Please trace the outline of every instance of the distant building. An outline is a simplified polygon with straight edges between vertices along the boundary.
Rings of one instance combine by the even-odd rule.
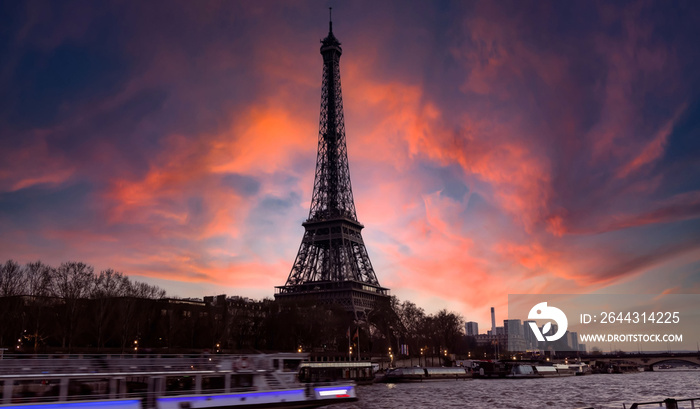
[[[551,336],[557,333],[558,331],[558,325],[552,323],[550,327],[549,331],[546,332],[544,331],[546,324],[541,327],[540,328],[540,332],[541,332],[543,336]]]
[[[470,321],[465,324],[465,331],[467,336],[475,336],[479,334],[478,329],[478,323],[476,322]]]
[[[508,341],[508,351],[523,351],[527,350],[527,344],[525,339],[523,335],[523,326],[520,319],[512,319],[510,320],[504,320],[504,326],[503,328]]]
[[[496,334],[497,333],[496,329],[495,318],[495,311],[494,307],[491,307],[491,328],[492,334]]]
[[[492,335],[490,329],[487,334],[482,334],[475,336],[477,346],[488,349],[492,349],[493,353],[501,353],[507,350],[508,340],[507,336],[503,332],[499,335]]]
[[[523,326],[520,319],[511,319],[509,320],[504,320],[504,328],[506,335],[523,336]]]
[[[568,344],[574,352],[579,350],[578,337],[578,336],[577,332],[569,332],[567,331]]]
[[[536,322],[533,320],[527,320],[523,322],[523,327],[524,337],[528,349],[538,349],[538,342],[536,337],[531,327],[530,323],[534,323],[536,326]]]

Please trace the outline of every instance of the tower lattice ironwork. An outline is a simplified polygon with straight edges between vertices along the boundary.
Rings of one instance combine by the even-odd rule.
[[[341,44],[333,34],[331,20],[328,36],[322,40],[320,52],[323,57],[322,95],[317,157],[313,192],[308,219],[302,224],[305,231],[298,253],[285,285],[276,288],[275,297],[281,301],[307,301],[328,304],[335,303],[354,313],[355,317],[360,318],[379,301],[388,297],[386,288],[381,287],[370,261],[361,233],[363,226],[357,219],[350,179],[346,141],[340,79],[339,60],[342,53]]]

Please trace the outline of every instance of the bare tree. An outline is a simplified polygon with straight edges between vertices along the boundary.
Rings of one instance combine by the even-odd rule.
[[[166,291],[156,286],[136,281],[131,284],[130,289],[130,295],[134,297],[153,300],[162,298],[166,296]]]
[[[24,274],[23,270],[19,264],[13,260],[8,260],[0,269],[0,297],[9,297],[23,294],[25,290],[24,279]]]
[[[0,345],[9,347],[22,332],[21,320],[23,313],[22,305],[23,301],[20,296],[24,290],[23,270],[18,263],[12,260],[9,260],[0,266]]]
[[[409,346],[409,353],[416,355],[425,345],[420,337],[421,331],[421,326],[425,319],[425,311],[410,301],[404,301],[401,303],[396,305],[396,312],[402,325],[399,327],[404,331],[401,335],[401,340]]]
[[[46,329],[49,325],[50,320],[47,319],[46,308],[50,302],[49,296],[51,291],[51,282],[54,269],[40,261],[26,263],[25,270],[27,295],[31,298],[28,308],[29,317],[27,326],[30,330],[30,337],[33,342],[33,348],[35,353],[38,351],[40,343],[44,340]]]
[[[124,276],[123,283],[125,289],[125,293],[120,302],[121,344],[122,352],[125,352],[130,340],[133,339],[139,340],[141,330],[145,330],[143,321],[147,314],[144,308],[138,308],[145,304],[143,300],[155,300],[165,297],[166,291],[158,287],[139,282],[131,282],[128,277]]]
[[[66,348],[66,340],[70,352],[78,327],[78,323],[81,301],[86,298],[90,293],[95,280],[94,271],[93,267],[81,262],[65,262],[60,265],[53,277],[52,284],[52,291],[54,295],[62,299],[65,307],[65,312],[63,316],[64,321],[62,327],[63,336],[62,339],[62,346]]]
[[[445,349],[455,353],[463,332],[463,318],[458,314],[443,309],[434,315],[430,315],[426,316],[421,327],[421,332],[425,337],[425,341],[431,349],[431,354],[440,354],[441,359],[445,359],[446,354]],[[449,364],[446,360],[445,364]]]
[[[54,269],[40,261],[27,263],[25,268],[26,284],[26,294],[33,297],[47,297],[51,292],[51,280]]]
[[[117,299],[126,295],[129,290],[128,280],[123,274],[112,269],[108,269],[100,272],[96,279],[90,296],[94,301],[95,308],[92,311],[94,315],[93,328],[95,335],[98,348],[103,348],[108,338],[107,330],[113,326],[113,322],[117,314]]]

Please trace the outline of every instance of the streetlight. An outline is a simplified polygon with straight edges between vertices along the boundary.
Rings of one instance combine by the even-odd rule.
[[[422,360],[424,352],[424,348],[420,348],[420,357]],[[420,358],[419,360],[419,366],[421,365]]]

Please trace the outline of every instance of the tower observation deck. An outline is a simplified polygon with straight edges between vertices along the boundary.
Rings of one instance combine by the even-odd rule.
[[[275,298],[281,302],[308,302],[339,305],[360,319],[380,301],[388,299],[388,289],[380,286],[369,257],[360,232],[365,227],[358,222],[350,180],[340,79],[339,61],[342,53],[341,44],[333,34],[331,20],[328,36],[321,41],[320,52],[323,58],[323,72],[321,106],[317,156],[313,191],[308,219],[302,224],[305,230],[299,250],[285,285],[276,287]]]

